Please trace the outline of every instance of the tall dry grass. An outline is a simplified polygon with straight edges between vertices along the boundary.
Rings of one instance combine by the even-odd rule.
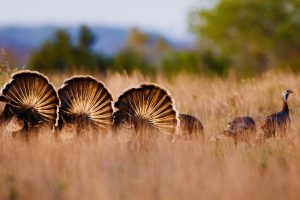
[[[85,136],[67,142],[59,141],[52,132],[42,133],[26,141],[19,139],[12,140],[0,135],[0,199],[300,199],[300,137],[298,133],[300,129],[300,101],[298,93],[300,76],[290,74],[268,73],[259,78],[246,80],[224,79],[217,78],[211,79],[181,76],[173,80],[167,80],[162,77],[157,77],[155,81],[137,74],[130,76],[120,74],[110,75],[106,77],[98,76],[108,87],[116,99],[125,89],[141,82],[154,81],[170,91],[176,101],[176,108],[183,113],[189,113],[199,118],[204,123],[206,140],[203,145],[200,141],[178,141],[174,143],[163,140],[158,140],[154,148],[147,151],[134,151],[126,145],[124,141],[112,135],[92,137],[87,132]],[[250,147],[241,143],[235,148],[232,139],[226,139],[217,144],[209,142],[208,138],[220,132],[229,120],[238,115],[251,115],[258,123],[265,115],[281,110],[281,91],[287,88],[292,88],[296,93],[290,96],[289,103],[291,110],[291,128],[286,137],[270,139],[260,146]],[[53,75],[50,78],[58,87],[68,75]]]

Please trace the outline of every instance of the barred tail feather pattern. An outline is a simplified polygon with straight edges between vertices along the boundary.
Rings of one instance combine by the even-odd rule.
[[[115,126],[124,126],[128,129],[134,129],[138,130],[144,128],[148,128],[160,132],[168,134],[173,134],[176,132],[178,119],[177,118],[177,113],[174,107],[174,102],[172,98],[167,91],[153,84],[143,84],[139,87],[130,89],[124,93],[120,96],[115,104],[115,108],[119,110],[114,114]]]
[[[65,81],[63,85],[58,91],[59,96],[61,100],[60,117],[63,125],[65,123],[87,124],[94,125],[99,128],[106,129],[110,129],[112,125],[112,116],[113,112],[112,103],[113,99],[110,93],[103,83],[98,81],[94,78],[90,76],[75,76]]]
[[[60,102],[56,91],[54,86],[49,82],[47,77],[42,74],[38,72],[26,70],[22,70],[17,72],[12,75],[10,80],[4,86],[1,92],[0,100],[6,103],[3,115],[1,115],[4,120],[10,120],[14,116],[23,121],[25,126],[29,128],[43,126],[48,125],[52,127],[57,125],[58,121],[58,113]]]

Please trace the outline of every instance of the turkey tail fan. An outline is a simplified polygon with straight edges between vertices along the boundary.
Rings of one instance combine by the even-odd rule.
[[[13,126],[14,122],[18,122],[18,131],[20,128],[20,124],[22,124],[24,130],[28,130],[32,128],[48,126],[52,128],[57,125],[58,121],[58,113],[60,102],[56,91],[53,85],[49,82],[47,77],[40,73],[35,71],[23,70],[13,74],[8,82],[4,86],[1,92],[0,100],[6,104],[3,112],[1,115],[2,121],[11,121],[8,126]],[[10,128],[11,130],[15,130],[14,128]]]
[[[112,125],[112,116],[113,112],[112,103],[113,98],[109,91],[106,88],[103,83],[98,81],[94,78],[90,76],[75,76],[66,80],[63,85],[58,91],[59,96],[61,100],[60,115],[60,122],[61,126],[68,124],[74,124],[79,127],[90,125],[106,130],[110,129]]]
[[[160,132],[169,134],[168,135],[176,133],[177,125],[177,113],[174,107],[174,102],[172,98],[167,91],[153,84],[143,84],[139,87],[130,89],[124,93],[120,96],[114,106],[118,109],[114,115],[114,122],[116,126],[124,126],[128,129],[133,129],[138,130],[146,128]]]

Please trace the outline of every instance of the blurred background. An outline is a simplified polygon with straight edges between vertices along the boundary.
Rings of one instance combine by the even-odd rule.
[[[118,1],[114,0],[107,1],[101,0],[55,0],[49,1],[31,0],[23,1],[11,0],[1,2],[0,35],[0,67],[5,68],[22,68],[38,70],[46,73],[66,72],[89,72],[106,74],[116,72],[132,73],[137,71],[147,75],[163,74],[169,77],[184,73],[199,76],[231,76],[244,77],[255,76],[270,70],[289,71],[296,73],[300,71],[300,0],[294,0],[162,0],[143,1],[137,0]]]

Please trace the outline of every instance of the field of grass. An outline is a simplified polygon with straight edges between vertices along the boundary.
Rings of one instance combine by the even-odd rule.
[[[202,143],[198,140],[169,142],[164,140],[157,140],[155,147],[146,151],[135,151],[129,148],[122,139],[110,135],[91,137],[87,132],[85,136],[69,141],[58,141],[52,132],[43,133],[26,141],[8,139],[0,133],[0,199],[296,199],[300,199],[300,138],[299,134],[300,126],[300,98],[299,94],[300,82],[300,76],[294,75],[290,73],[282,74],[270,72],[260,77],[246,80],[226,79],[217,78],[211,79],[192,77],[183,75],[171,80],[160,77],[152,79],[136,74],[129,76],[122,74],[113,74],[105,77],[95,76],[103,81],[112,93],[115,99],[129,87],[137,85],[142,82],[154,82],[169,90],[176,101],[176,107],[179,112],[192,114],[200,119],[204,125],[206,142]],[[276,138],[270,139],[261,145],[250,147],[242,143],[235,147],[231,138],[225,139],[216,144],[208,139],[217,134],[226,127],[227,122],[236,116],[251,115],[258,123],[265,116],[280,110],[282,105],[281,92],[288,87],[296,92],[289,97],[291,123],[291,129],[284,138]],[[68,75],[50,75],[50,79],[58,88]],[[7,75],[3,73],[0,79],[1,84],[7,79]]]

